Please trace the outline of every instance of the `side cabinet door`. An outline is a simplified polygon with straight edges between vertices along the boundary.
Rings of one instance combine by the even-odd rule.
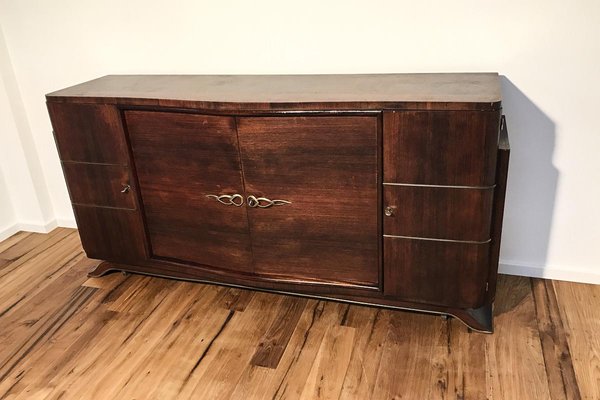
[[[250,117],[238,119],[238,130],[247,195],[251,198],[248,210],[254,258],[254,269],[257,274],[274,279],[296,282],[309,282],[343,286],[379,288],[380,281],[378,191],[379,169],[378,142],[379,118],[375,116],[285,116],[281,117]]]
[[[231,117],[165,112],[137,111],[125,111],[125,117],[141,194],[152,257],[175,261],[179,260],[239,272],[251,272],[252,266],[251,252],[235,122]]]
[[[384,218],[384,294],[396,300],[433,304],[461,308],[478,308],[485,302],[489,262],[492,212],[500,116],[499,112],[461,111],[391,111],[384,114],[384,205],[389,211]]]
[[[128,262],[135,263],[147,259],[147,249],[143,221],[137,198],[137,187],[133,181],[130,162],[120,112],[113,104],[80,104],[47,102],[48,109],[62,166],[70,196],[83,247],[88,257],[123,263]]]

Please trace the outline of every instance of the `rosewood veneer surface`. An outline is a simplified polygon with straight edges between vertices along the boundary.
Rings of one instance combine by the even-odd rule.
[[[199,76],[195,75],[111,75],[48,94],[46,98],[61,161],[84,248],[89,256],[105,261],[90,273],[95,276],[116,270],[260,289],[321,298],[454,315],[475,330],[491,332],[509,151],[506,124],[501,117],[501,95],[498,75],[494,73],[464,74],[292,75]]]

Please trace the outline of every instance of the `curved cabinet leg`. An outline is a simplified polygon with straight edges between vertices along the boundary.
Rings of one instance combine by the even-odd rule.
[[[449,313],[459,319],[471,329],[481,332],[488,333],[493,333],[493,323],[492,304],[486,304],[479,308],[475,309],[457,309]]]
[[[105,261],[102,261],[97,265],[89,270],[87,274],[88,277],[100,277],[112,271],[115,271],[119,269],[115,267],[115,266]]]

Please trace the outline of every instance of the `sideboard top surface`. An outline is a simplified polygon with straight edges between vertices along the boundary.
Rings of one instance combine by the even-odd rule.
[[[48,94],[47,101],[65,101],[87,103],[104,103],[169,106],[240,110],[267,109],[370,109],[393,108],[430,109],[464,109],[495,110],[500,107],[501,96],[500,81],[497,73],[432,73],[428,74],[370,74],[348,75],[109,75]]]

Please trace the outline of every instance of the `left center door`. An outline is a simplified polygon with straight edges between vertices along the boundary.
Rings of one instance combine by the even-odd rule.
[[[195,263],[232,271],[252,273],[252,254],[235,122],[232,117],[164,112],[142,111],[125,111],[125,117],[133,154],[153,257]]]

